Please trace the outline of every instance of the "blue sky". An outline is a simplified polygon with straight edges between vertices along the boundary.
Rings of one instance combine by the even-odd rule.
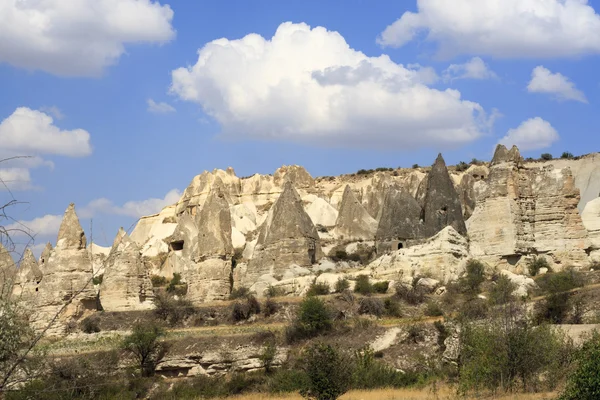
[[[350,173],[364,167],[429,165],[441,151],[449,164],[475,157],[489,159],[496,143],[520,144],[524,155],[538,157],[541,152],[581,154],[598,151],[599,102],[600,4],[581,0],[458,0],[364,1],[250,1],[50,0],[33,1],[1,0],[0,9],[0,81],[0,157],[27,155],[36,157],[0,164],[0,176],[11,190],[0,192],[4,204],[13,197],[25,203],[11,208],[11,217],[30,227],[38,245],[55,240],[60,217],[70,201],[76,204],[86,231],[93,219],[95,243],[109,245],[119,226],[129,227],[141,214],[157,211],[166,204],[174,202],[196,174],[216,168],[234,167],[238,176],[272,172],[281,165],[300,164],[314,176]]]

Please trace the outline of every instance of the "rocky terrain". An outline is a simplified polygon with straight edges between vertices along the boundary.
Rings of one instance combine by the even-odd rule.
[[[600,154],[550,161],[525,161],[517,148],[498,147],[491,162],[474,163],[465,170],[447,167],[441,154],[430,168],[394,169],[331,177],[314,178],[300,166],[283,166],[272,174],[238,178],[232,169],[205,172],[193,178],[179,201],[156,214],[141,218],[130,235],[120,229],[110,250],[87,242],[72,203],[65,212],[55,247],[48,245],[38,261],[29,251],[17,267],[4,248],[0,250],[0,286],[10,279],[17,283],[12,291],[33,306],[35,325],[41,329],[62,309],[48,333],[61,336],[70,322],[102,310],[115,312],[153,309],[152,277],[173,278],[177,273],[187,291],[186,298],[196,305],[227,299],[233,290],[247,288],[259,297],[274,289],[289,296],[302,296],[314,281],[333,285],[342,276],[350,279],[367,274],[375,281],[411,281],[423,278],[442,285],[461,277],[469,258],[480,259],[491,270],[504,270],[518,282],[526,282],[527,264],[533,257],[544,257],[555,272],[569,266],[584,269],[600,259]],[[524,283],[519,290],[528,290]]]

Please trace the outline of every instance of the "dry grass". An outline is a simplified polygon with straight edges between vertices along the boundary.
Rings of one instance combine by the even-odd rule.
[[[548,400],[556,398],[557,394],[553,393],[525,394],[511,394],[492,396],[479,396],[459,397],[453,389],[446,387],[437,390],[437,394],[431,388],[415,389],[389,389],[366,391],[353,391],[346,394],[339,399],[344,400],[438,400],[479,399],[502,400]],[[301,400],[303,399],[299,394],[279,395],[252,394],[234,397],[229,397],[226,399],[237,400]]]

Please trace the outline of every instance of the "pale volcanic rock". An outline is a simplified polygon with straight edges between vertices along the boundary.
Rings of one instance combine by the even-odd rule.
[[[500,273],[508,278],[516,287],[512,294],[518,297],[523,297],[527,296],[530,291],[538,287],[534,280],[532,278],[522,275],[515,274],[507,270],[501,270]]]
[[[29,247],[25,251],[17,272],[14,284],[13,295],[20,296],[28,300],[37,294],[38,290],[36,290],[43,277],[41,270],[39,268],[38,263]]]
[[[296,264],[300,266],[309,266],[315,263],[322,255],[319,236],[314,224],[304,209],[301,198],[289,180],[284,186],[284,190],[270,210],[267,218],[260,229],[257,244],[254,250],[253,257],[248,266],[245,281],[251,284],[260,276],[266,274],[282,274],[289,265]]]
[[[220,169],[216,169],[211,172],[205,171],[201,174],[196,176],[185,190],[181,198],[176,206],[176,214],[180,215],[187,211],[192,215],[196,215],[202,207],[207,199],[213,187],[218,187],[222,193],[228,195],[228,201],[232,202],[231,198],[237,198],[240,194],[241,184],[239,179],[232,168],[229,168],[225,171]]]
[[[456,231],[462,235],[466,235],[467,231],[464,220],[460,199],[455,189],[454,184],[449,174],[444,160],[441,154],[439,154],[429,174],[427,184],[427,189],[424,200],[423,207],[424,223],[427,236],[432,236],[447,226],[452,226]]]
[[[307,172],[305,168],[295,165],[290,166],[283,166],[276,170],[273,177],[275,185],[283,188],[286,182],[290,182],[295,188],[300,189],[305,189],[305,190],[313,188],[315,184],[313,177]]]
[[[4,298],[10,295],[13,289],[13,286],[16,275],[16,266],[12,257],[9,251],[0,243],[0,299]]]
[[[121,228],[116,237],[106,263],[106,267],[100,289],[100,300],[103,310],[111,312],[116,311],[127,311],[152,309],[154,294],[150,277],[141,260],[140,250],[137,244],[129,237],[125,231]]]
[[[591,244],[591,259],[596,262],[600,261],[600,198],[597,198],[589,202],[588,202],[582,214],[583,223],[588,231]]]
[[[243,250],[246,244],[246,239],[244,235],[239,230],[234,227],[232,227],[232,233],[231,231],[232,240],[232,244],[234,251],[236,251]]]
[[[42,269],[45,267],[52,251],[53,251],[53,247],[51,243],[49,241],[44,248],[40,256],[40,258],[38,262],[39,267]]]
[[[256,206],[252,203],[244,203],[230,207],[231,219],[233,227],[243,234],[246,235],[251,232],[256,231],[257,227],[257,211]]]
[[[478,198],[485,189],[485,181],[489,175],[489,168],[483,165],[472,165],[465,172],[462,177],[458,188],[463,208],[463,213],[465,221],[469,219],[473,212]]]
[[[335,230],[337,237],[346,240],[373,240],[377,229],[377,222],[366,210],[358,200],[348,184],[344,189],[344,193],[340,207],[338,217],[336,221]]]
[[[467,240],[449,225],[433,237],[421,244],[399,250],[393,253],[381,257],[369,264],[368,270],[372,271],[371,276],[376,279],[397,280],[402,277],[427,276],[445,283],[456,279],[463,273],[465,263],[469,256]]]
[[[499,147],[483,193],[479,196],[472,216],[467,222],[471,244],[471,252],[474,257],[484,257],[500,266],[502,260],[510,262],[505,268],[513,268],[522,256],[532,252],[550,254],[557,263],[580,265],[586,261],[586,250],[590,245],[585,228],[577,209],[579,201],[579,190],[575,187],[573,176],[569,169],[555,169],[552,165],[545,164],[540,168],[525,168],[521,166],[521,159],[515,147],[504,156],[504,150]]]
[[[335,225],[338,217],[338,211],[333,207],[325,200],[321,198],[316,198],[306,209],[306,211],[312,221],[316,225],[321,225],[327,227],[331,227]]]
[[[92,242],[88,247],[88,252],[90,253],[90,257],[92,261],[92,264],[94,276],[98,276],[103,274],[105,269],[105,263],[107,258],[110,253],[111,249],[110,247],[106,247],[100,246]]]
[[[34,317],[34,328],[39,329],[45,327],[67,301],[72,301],[48,331],[49,335],[59,335],[64,333],[65,323],[70,319],[82,315],[85,310],[96,310],[96,292],[93,287],[92,280],[93,274],[92,261],[86,247],[86,238],[75,211],[74,205],[72,203],[65,212],[59,231],[56,247],[52,252],[43,271],[44,276],[39,286],[38,303]]]
[[[192,258],[195,262],[188,270],[184,271],[184,278],[188,285],[188,291],[186,297],[195,304],[210,301],[227,299],[231,291],[232,271],[232,263],[231,258],[234,252],[232,241],[232,228],[230,208],[220,186],[214,186],[208,196],[200,212],[196,217],[196,223],[198,227],[198,253]]]
[[[418,203],[409,193],[399,186],[396,186],[388,188],[382,208],[381,216],[379,222],[376,234],[376,241],[395,240],[408,240],[420,238],[424,236],[424,227],[421,221],[422,210]]]

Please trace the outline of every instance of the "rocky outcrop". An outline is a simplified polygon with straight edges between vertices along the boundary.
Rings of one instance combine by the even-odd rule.
[[[428,176],[427,189],[424,200],[423,211],[426,236],[432,236],[443,229],[447,226],[452,226],[456,231],[462,235],[466,235],[467,231],[463,216],[460,199],[456,191],[452,180],[449,174],[444,160],[441,154],[439,154]]]
[[[57,320],[48,331],[50,335],[64,333],[65,324],[72,318],[80,316],[87,310],[96,310],[96,293],[91,282],[93,276],[92,263],[86,248],[86,238],[75,211],[74,205],[72,203],[66,210],[60,227],[56,245],[42,271],[44,276],[39,286],[38,303],[34,317],[34,326],[39,329],[45,327],[66,303],[70,303],[60,314]]]
[[[344,190],[342,200],[339,208],[339,212],[335,227],[335,232],[337,237],[344,240],[372,240],[377,230],[377,221],[371,216],[357,199],[351,188],[347,185]]]
[[[462,177],[459,187],[459,192],[463,210],[463,214],[465,221],[469,219],[473,212],[478,198],[485,187],[485,181],[489,175],[489,169],[484,165],[472,165],[467,170]]]
[[[106,267],[100,289],[100,302],[104,311],[128,311],[150,309],[154,307],[152,301],[154,297],[152,286],[148,272],[143,265],[139,247],[121,227],[116,237],[109,255],[106,261]]]
[[[406,245],[407,241],[415,240],[424,237],[424,227],[421,220],[422,210],[415,198],[402,188],[397,186],[388,188],[383,205],[376,235],[376,240],[381,248],[382,242],[397,241],[396,246],[393,250],[397,250],[400,243]]]
[[[198,228],[198,252],[192,256],[194,263],[188,271],[184,271],[184,277],[188,285],[187,299],[195,303],[200,303],[205,301],[220,300],[226,299],[231,292],[233,244],[231,234],[232,230],[231,217],[229,206],[220,188],[216,185],[208,196],[201,210],[196,219],[196,224]]]
[[[92,242],[88,247],[88,249],[92,263],[94,276],[99,276],[104,274],[105,267],[106,265],[106,261],[110,253],[111,249],[110,247],[106,247],[100,246]]]
[[[27,248],[20,263],[18,271],[14,283],[13,294],[28,300],[32,297],[36,297],[38,290],[38,286],[43,277],[41,270],[39,269],[37,261],[30,248]]]
[[[585,227],[588,231],[591,245],[590,250],[590,255],[593,262],[600,262],[600,197],[589,202],[586,206],[582,213],[582,220]]]
[[[44,248],[40,256],[40,258],[38,264],[41,269],[43,269],[47,263],[48,260],[53,250],[52,244],[48,242]]]
[[[394,281],[399,281],[405,278],[412,280],[413,277],[426,276],[445,283],[456,279],[463,273],[465,263],[469,255],[467,239],[458,233],[453,227],[449,226],[422,244],[398,250],[395,252],[381,257],[369,264],[368,268],[373,278]]]
[[[274,184],[281,187],[284,187],[286,182],[290,182],[293,186],[299,189],[310,189],[314,187],[315,182],[311,175],[307,172],[305,168],[295,165],[290,166],[283,166],[276,170],[273,177],[274,179]]]
[[[579,199],[579,192],[575,186],[571,172],[567,169],[558,170],[549,165],[538,168],[528,168],[522,166],[518,150],[514,148],[503,157],[504,151],[500,146],[488,177],[485,181],[485,188],[479,196],[473,214],[467,223],[471,244],[471,252],[474,257],[486,258],[489,263],[518,272],[523,270],[521,256],[541,253],[551,255],[560,270],[560,264],[583,264],[586,258],[585,250],[589,247],[587,233],[577,210]]]
[[[16,274],[16,267],[13,259],[9,251],[0,243],[0,299],[8,297],[11,293],[13,289],[13,285]]]
[[[306,209],[306,211],[312,221],[314,225],[320,225],[326,227],[333,227],[336,223],[338,216],[338,211],[325,200],[321,198],[317,197]]]
[[[262,275],[266,274],[275,275],[283,274],[288,267],[293,264],[300,266],[309,266],[315,263],[322,255],[319,236],[313,223],[303,207],[301,199],[291,182],[287,182],[281,195],[270,210],[267,218],[260,229],[257,244],[254,250],[253,259],[249,261],[245,282],[252,284]]]

